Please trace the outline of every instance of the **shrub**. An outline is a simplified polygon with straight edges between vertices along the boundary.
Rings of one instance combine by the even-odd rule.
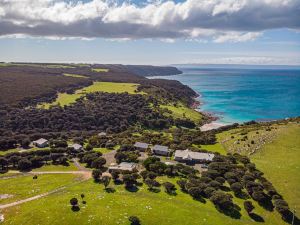
[[[130,215],[129,220],[131,224],[132,225],[140,225],[141,224],[140,219],[136,216],[131,216]]]

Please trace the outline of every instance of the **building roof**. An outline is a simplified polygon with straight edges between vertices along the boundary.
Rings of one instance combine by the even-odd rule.
[[[184,160],[203,160],[212,161],[213,157],[214,159],[214,154],[210,153],[194,152],[187,149],[188,150],[176,150],[175,153],[175,158],[182,158]]]
[[[79,144],[76,143],[71,146],[72,147],[76,150],[83,148],[83,146]]]
[[[44,144],[48,142],[49,141],[43,138],[41,138],[33,142],[40,145]]]
[[[136,142],[134,145],[134,147],[147,149],[149,145],[150,144],[140,142]]]
[[[136,168],[137,164],[135,163],[123,162],[117,165],[114,164],[109,167],[109,169],[125,170],[130,171],[131,171]]]
[[[158,145],[154,145],[153,148],[154,151],[156,151],[169,152],[169,148],[166,146]]]

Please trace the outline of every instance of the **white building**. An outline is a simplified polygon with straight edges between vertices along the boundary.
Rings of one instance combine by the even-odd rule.
[[[185,150],[177,150],[176,149],[174,158],[176,161],[183,162],[199,163],[204,162],[210,162],[213,160],[214,156],[214,154],[210,153],[194,152],[187,149]]]

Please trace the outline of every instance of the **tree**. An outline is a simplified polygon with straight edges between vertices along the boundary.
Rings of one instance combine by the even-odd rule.
[[[169,194],[174,194],[176,190],[176,189],[175,185],[169,182],[164,182],[166,183],[163,183],[164,188],[165,186],[165,191]]]
[[[31,161],[30,161],[27,159],[22,159],[18,162],[18,166],[19,170],[24,171],[31,169],[32,165]]]
[[[252,198],[257,201],[260,202],[264,202],[266,199],[266,197],[263,191],[256,191],[252,193]]]
[[[101,180],[106,190],[109,185],[111,180],[111,177],[109,176],[103,176]]]
[[[146,178],[144,182],[145,182],[145,183],[149,188],[150,191],[152,191],[154,186],[156,185],[156,181],[152,179],[148,178]]]
[[[98,182],[100,178],[100,177],[102,174],[101,170],[97,169],[96,169],[92,171],[92,175],[95,181]]]
[[[86,196],[82,193],[81,196],[82,199]]]
[[[283,215],[287,214],[290,210],[289,211],[289,207],[287,203],[287,202],[282,199],[275,199],[274,202],[275,209],[282,215]]]
[[[201,188],[197,187],[192,187],[188,189],[188,192],[193,198],[198,199],[202,196],[203,190]]]
[[[100,169],[104,167],[102,166],[104,166],[106,162],[105,158],[101,157],[100,157],[96,159],[92,162],[91,167],[93,168]]]
[[[119,179],[119,176],[120,172],[118,171],[113,171],[111,172],[112,178],[115,182],[117,179]]]
[[[177,181],[177,183],[181,189],[183,191],[187,191],[186,188],[187,180],[185,179],[181,179]]]
[[[238,194],[239,193],[241,193],[241,191],[243,188],[244,187],[240,184],[242,183],[236,182],[232,184],[231,183],[230,187],[232,191]]]
[[[252,203],[251,201],[244,201],[244,207],[248,214],[250,214],[253,210],[255,208]]]
[[[21,143],[22,148],[26,148],[25,149],[29,147],[30,143],[30,141],[27,137],[26,139],[23,139]]]
[[[10,163],[12,163],[14,168],[16,167],[16,165],[20,159],[20,157],[15,155],[11,156],[9,159]]]
[[[72,198],[71,200],[70,198],[70,203],[73,207],[78,205],[78,199],[76,198]]]
[[[133,186],[137,183],[136,181],[136,177],[132,174],[124,174],[123,177],[123,181],[125,185],[125,187],[129,189],[135,187]]]
[[[92,145],[88,143],[85,148],[86,151],[92,151],[93,150],[93,146]]]
[[[8,160],[6,158],[2,157],[0,157],[0,164],[2,168],[3,171],[7,169],[6,168],[8,164]]]
[[[210,198],[211,201],[217,206],[221,209],[225,209],[227,210],[232,208],[233,207],[232,196],[232,195],[225,193],[221,191],[216,191],[214,192],[213,192],[211,197]]]
[[[141,224],[140,219],[136,216],[131,216],[130,215],[129,220],[131,224],[132,225],[140,225]]]

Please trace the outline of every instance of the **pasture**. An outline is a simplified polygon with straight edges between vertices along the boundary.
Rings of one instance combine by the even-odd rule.
[[[169,195],[165,193],[162,187],[160,193],[155,193],[148,191],[145,185],[141,186],[137,192],[130,192],[124,189],[124,185],[118,185],[110,184],[110,187],[115,188],[115,193],[109,193],[105,191],[103,185],[95,183],[91,180],[88,180],[79,184],[73,185],[60,192],[55,193],[40,199],[25,203],[16,207],[7,208],[2,211],[6,218],[4,224],[43,224],[47,225],[62,224],[105,224],[109,225],[116,224],[129,224],[128,217],[132,215],[138,216],[141,220],[143,224],[152,225],[156,224],[169,225],[173,224],[194,225],[205,224],[210,225],[221,224],[228,225],[257,224],[246,213],[242,207],[243,200],[235,198],[233,201],[241,207],[241,218],[235,219],[218,212],[210,201],[203,203],[192,199],[189,195],[177,190],[177,195]],[[254,211],[265,219],[265,224],[284,224],[281,220],[277,212],[268,212],[255,203],[256,208]],[[73,197],[79,198],[79,203],[80,210],[76,212],[72,211],[68,201]],[[161,182],[166,181],[177,182],[172,178],[162,177],[157,179]],[[83,193],[85,195],[84,199],[87,204],[82,204],[80,195]]]
[[[36,107],[41,108],[48,109],[52,106],[58,105],[63,106],[68,105],[74,103],[78,99],[88,93],[98,92],[117,93],[122,93],[127,92],[130,94],[143,94],[143,92],[137,92],[137,88],[138,84],[132,83],[123,83],[103,82],[94,82],[93,84],[87,87],[77,90],[74,94],[62,93],[58,93],[58,96],[55,101],[51,103],[46,103],[40,104]]]

